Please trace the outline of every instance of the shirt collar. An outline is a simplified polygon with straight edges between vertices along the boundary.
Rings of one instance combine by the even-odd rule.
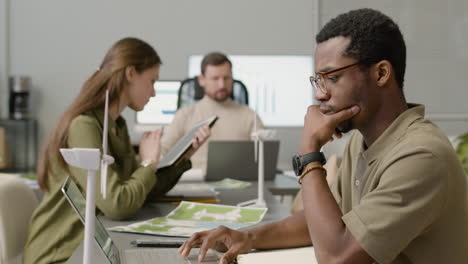
[[[386,149],[394,146],[401,138],[406,132],[409,126],[415,121],[424,118],[425,109],[424,105],[413,104],[409,103],[408,105],[408,109],[398,116],[392,123],[377,139],[367,150],[364,150],[364,139],[362,142],[361,151],[363,156],[369,165],[375,160],[383,153],[386,153]]]
[[[115,132],[116,127],[120,127],[123,123],[121,122],[125,122],[123,118],[119,115],[119,117],[114,121],[108,114],[108,132],[114,130]],[[101,125],[103,130],[104,128],[104,109],[97,108],[91,111]]]

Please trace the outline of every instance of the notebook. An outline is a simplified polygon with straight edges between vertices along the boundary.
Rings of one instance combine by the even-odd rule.
[[[170,166],[186,153],[190,149],[192,145],[192,141],[194,137],[196,132],[202,127],[206,125],[212,127],[219,117],[214,116],[204,121],[200,122],[193,126],[191,130],[186,133],[183,137],[179,139],[173,147],[164,156],[161,160],[158,165],[158,169]]]
[[[100,220],[96,216],[95,223],[95,240],[98,246],[110,264],[143,263],[163,263],[169,259],[176,261],[172,263],[198,263],[196,259],[198,252],[196,251],[192,252],[188,258],[184,259],[176,253],[176,249],[159,249],[155,250],[150,248],[134,248],[123,250],[119,250],[116,245],[112,240],[106,229]],[[67,177],[61,189],[67,199],[83,223],[85,222],[85,206],[86,202],[83,195],[74,181],[69,177]],[[215,253],[210,252],[209,257],[209,263],[217,263],[218,257]]]
[[[258,164],[255,160],[254,152],[255,154],[254,141],[208,141],[208,155],[205,181],[219,181],[228,178],[245,181],[257,181],[258,177]],[[279,141],[264,141],[264,181],[273,181],[276,174],[277,163],[279,147]]]

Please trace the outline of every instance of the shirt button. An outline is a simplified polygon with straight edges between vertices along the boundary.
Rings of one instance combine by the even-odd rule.
[[[360,184],[360,181],[359,180],[355,180],[355,185],[357,188]]]

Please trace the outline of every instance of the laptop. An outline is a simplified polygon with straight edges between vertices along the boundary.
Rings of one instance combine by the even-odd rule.
[[[254,141],[208,141],[208,154],[205,181],[219,181],[228,178],[245,181],[258,181],[258,164],[255,160],[255,154]],[[271,181],[275,179],[277,165],[279,146],[279,141],[264,141],[264,181]]]
[[[198,263],[198,250],[194,250],[187,258],[182,260],[182,257],[177,255],[175,248],[169,249],[158,248],[158,251],[150,248],[132,248],[124,250],[119,250],[116,245],[112,240],[106,229],[100,220],[96,216],[95,223],[95,240],[98,246],[110,264],[144,263],[163,263],[169,259],[173,260],[173,263]],[[85,222],[85,198],[74,181],[69,177],[67,177],[61,189],[67,199],[83,223]],[[207,256],[209,263],[218,263],[218,256],[212,252],[208,252]]]

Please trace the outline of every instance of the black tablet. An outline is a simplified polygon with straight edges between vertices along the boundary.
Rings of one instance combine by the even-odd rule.
[[[158,165],[158,169],[170,166],[176,162],[180,158],[192,147],[192,141],[197,131],[203,126],[207,125],[211,128],[217,120],[219,118],[216,116],[214,116],[193,126],[191,130],[187,132],[184,136],[177,141],[177,142],[170,150],[160,161]]]

